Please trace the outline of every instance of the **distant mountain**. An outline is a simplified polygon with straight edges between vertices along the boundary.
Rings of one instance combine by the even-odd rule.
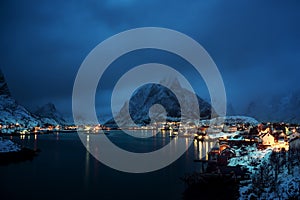
[[[0,70],[0,123],[3,124],[14,124],[18,123],[26,127],[33,127],[39,124],[39,120],[25,108],[17,103],[16,101],[11,95],[4,76],[2,72]]]
[[[224,117],[219,117],[208,120],[205,120],[201,121],[202,124],[207,125],[212,124],[217,125],[221,125],[221,123],[227,123],[232,125],[237,124],[245,124],[247,123],[253,126],[255,126],[259,124],[259,122],[255,119],[253,117],[243,116],[226,116]]]
[[[288,94],[278,95],[267,95],[263,98],[253,100],[247,106],[244,114],[250,116],[254,117],[261,121],[279,121],[293,123],[300,123],[300,91],[295,91]]]
[[[184,109],[195,119],[200,118],[194,108],[197,106],[199,107],[200,115],[201,119],[206,119],[210,118],[211,114],[211,105],[202,99],[200,97],[196,96],[198,103],[192,101],[195,94],[188,90],[182,87],[177,79],[172,80],[165,80],[164,85],[168,86],[166,87],[160,84],[147,84],[141,87],[135,91],[131,98],[129,102],[126,102],[119,112],[116,117],[117,121],[121,122],[120,126],[131,126],[134,124],[128,124],[128,119],[131,115],[131,117],[135,124],[140,125],[147,125],[150,121],[149,110],[152,106],[156,104],[160,104],[165,109],[166,113],[157,107],[153,109],[151,115],[158,119],[162,119],[167,118],[167,120],[180,120],[180,118],[186,116],[181,116],[181,109],[178,101],[175,95],[171,90],[175,91],[179,94],[179,98],[184,100],[185,104],[184,104],[182,109]],[[115,127],[116,125],[115,120],[111,119],[105,125]],[[129,108],[130,116],[126,113]]]
[[[55,125],[64,125],[67,123],[65,119],[63,118],[62,114],[58,111],[53,103],[48,103],[41,107],[40,107],[35,111],[34,112],[35,115],[38,116],[43,123],[47,123]]]
[[[5,78],[3,74],[0,69],[0,124],[5,125],[14,124],[18,123],[24,127],[31,128],[40,125],[48,124],[55,125],[65,125],[66,122],[60,113],[56,109],[55,107],[51,102],[37,109],[35,113],[32,113],[22,106],[23,105],[18,104],[16,100],[12,97],[7,84]]]

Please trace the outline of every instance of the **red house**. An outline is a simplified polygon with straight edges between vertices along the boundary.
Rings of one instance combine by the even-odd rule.
[[[233,149],[229,148],[227,148],[223,150],[220,154],[220,155],[217,160],[218,165],[223,165],[223,166],[228,164],[228,160],[231,158],[236,156],[236,154]]]

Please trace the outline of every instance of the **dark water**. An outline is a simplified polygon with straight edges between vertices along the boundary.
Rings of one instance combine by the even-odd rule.
[[[101,163],[88,153],[78,137],[77,133],[57,133],[57,134],[15,137],[13,139],[28,147],[41,150],[38,156],[31,161],[4,166],[0,166],[0,199],[181,199],[186,185],[179,179],[186,173],[201,170],[200,164],[193,161],[201,157],[199,153],[205,154],[207,147],[213,146],[212,142],[198,145],[194,142],[187,151],[176,161],[167,167],[157,171],[143,174],[134,174],[117,171],[106,166]],[[136,140],[125,136],[117,131],[112,131],[109,135],[110,139],[123,148],[138,147],[138,151],[147,151],[156,149],[166,144],[171,139],[166,135],[159,134],[150,139]]]

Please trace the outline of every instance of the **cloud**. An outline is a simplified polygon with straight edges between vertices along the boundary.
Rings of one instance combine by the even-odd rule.
[[[70,97],[74,80],[78,69],[85,56],[99,43],[109,37],[119,32],[132,28],[147,26],[156,26],[174,29],[182,32],[190,36],[202,44],[215,61],[222,74],[228,94],[229,101],[234,103],[245,102],[258,94],[260,90],[269,90],[273,93],[282,92],[298,86],[297,81],[299,72],[300,56],[300,29],[299,25],[300,17],[300,1],[283,2],[279,1],[217,1],[157,1],[116,0],[110,1],[79,1],[75,3],[70,1],[13,1],[2,1],[0,7],[0,18],[2,29],[0,36],[0,57],[3,70],[7,77],[12,92],[19,101],[29,106],[34,106],[47,100],[71,103]],[[183,71],[195,81],[200,77],[193,77],[193,72],[188,66],[182,66]],[[201,85],[198,90],[200,94],[205,87]],[[126,62],[135,62],[127,58]],[[104,89],[109,91],[109,86]],[[245,95],[245,89],[247,93],[247,99]]]

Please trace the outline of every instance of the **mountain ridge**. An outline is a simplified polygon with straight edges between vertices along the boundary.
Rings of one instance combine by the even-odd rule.
[[[42,106],[37,108],[33,113],[37,116],[45,123],[53,124],[58,125],[64,125],[68,123],[66,121],[60,112],[58,111],[53,103],[52,103],[49,102]]]
[[[252,100],[248,105],[242,114],[254,117],[260,121],[269,122],[267,121],[274,122],[278,122],[296,123],[300,123],[300,114],[299,110],[300,106],[300,91],[295,91],[285,94],[271,95],[267,95],[263,98],[259,98],[259,100]]]
[[[185,113],[189,113],[189,117],[196,119],[210,119],[212,109],[210,104],[205,101],[201,98],[190,91],[184,88],[182,88],[178,80],[174,78],[173,82],[169,80],[162,85],[160,84],[146,84],[135,90],[129,101],[125,102],[123,106],[117,114],[116,113],[115,119],[108,120],[104,125],[112,127],[117,127],[117,121],[119,126],[130,126],[137,125],[141,126],[146,125],[150,123],[152,118],[165,119],[171,121],[179,121],[181,117],[187,117],[182,115],[181,110],[185,109]],[[184,103],[180,109],[179,101],[176,96],[172,91],[175,91],[178,96]],[[196,107],[198,107],[200,112],[200,116],[198,116],[197,111]],[[131,118],[135,124],[127,124],[132,121],[127,119]],[[197,102],[194,103],[195,95]],[[155,107],[157,104],[162,106]],[[129,116],[127,111],[127,110],[129,110]],[[160,109],[163,107],[165,109]],[[152,116],[151,118],[150,113]]]
[[[24,127],[29,128],[31,128],[45,124],[48,124],[57,125],[64,121],[63,120],[62,116],[57,115],[55,119],[60,119],[59,122],[58,122],[50,116],[49,114],[50,118],[40,117],[37,112],[37,114],[35,114],[31,112],[23,106],[18,103],[11,95],[9,88],[4,75],[0,68],[0,124],[5,125],[15,124],[19,124]],[[56,110],[55,106],[53,104],[54,108]],[[53,114],[53,118],[55,115],[57,114]]]

